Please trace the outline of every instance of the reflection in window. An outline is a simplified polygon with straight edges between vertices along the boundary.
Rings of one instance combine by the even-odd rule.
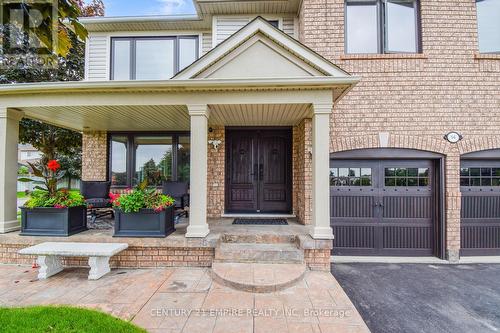
[[[346,37],[347,53],[378,53],[378,39],[377,35],[378,15],[378,10],[376,2],[368,3],[362,3],[348,2],[346,8]]]
[[[135,170],[134,185],[141,182],[146,179],[148,180],[148,184],[152,186],[160,186],[162,182],[171,180],[172,172],[172,137],[168,136],[139,136],[134,139],[135,147]]]
[[[190,171],[190,136],[180,136],[178,141],[177,160],[178,160],[177,165],[177,175],[178,181],[185,181],[185,182],[189,181]]]
[[[174,39],[162,39],[158,40],[150,39],[136,40],[135,71],[135,79],[140,80],[149,80],[170,79],[174,74]]]
[[[372,168],[330,168],[330,186],[372,186]]]
[[[385,186],[390,187],[424,187],[429,186],[429,168],[418,168],[396,167],[392,167],[390,168],[385,168],[384,173],[384,182]]]
[[[414,0],[346,0],[346,10],[345,15],[346,27],[345,31],[346,49],[346,53],[359,53],[363,54],[404,52],[413,53],[419,52],[419,41],[418,2]]]
[[[466,168],[461,168],[460,186],[469,186],[476,187],[480,186],[491,187],[495,187],[500,186],[500,168],[495,168],[471,167]]]
[[[479,47],[479,51],[482,53],[496,53],[500,52],[500,0],[476,0],[477,12]]]
[[[127,186],[127,136],[111,136],[111,163],[110,167],[111,173],[111,184],[114,186]]]
[[[154,135],[125,133],[127,134],[110,134],[110,143],[109,175],[112,182],[112,186],[121,187],[133,187],[147,178],[149,186],[161,186],[162,181],[176,181],[176,180],[189,182],[190,148],[189,139],[189,135],[183,134],[158,134]],[[130,146],[130,152],[126,149]]]
[[[417,43],[416,38],[417,30],[415,2],[387,1],[386,4],[385,21],[386,44],[385,42],[386,51],[391,52],[417,52]]]
[[[175,74],[195,61],[198,57],[198,36],[169,36],[165,37],[116,37],[112,39],[111,80],[163,80],[171,78]]]

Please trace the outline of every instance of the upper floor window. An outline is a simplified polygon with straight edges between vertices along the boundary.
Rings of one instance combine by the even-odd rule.
[[[346,53],[358,53],[362,54],[377,53],[416,53],[420,52],[420,36],[419,21],[418,0],[346,0],[345,19]]]
[[[112,38],[111,71],[111,80],[158,80],[169,79],[178,72],[192,63],[198,58],[198,36],[178,36],[176,37],[120,37]]]
[[[478,27],[479,51],[482,53],[500,53],[500,0],[476,0]]]

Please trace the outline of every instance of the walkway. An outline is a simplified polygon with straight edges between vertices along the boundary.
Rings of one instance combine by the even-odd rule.
[[[28,267],[2,265],[0,269],[0,306],[22,306],[42,304],[65,304],[100,309],[121,318],[129,320],[151,332],[184,332],[191,333],[228,332],[232,333],[245,332],[251,333],[280,332],[314,333],[369,332],[360,316],[340,286],[329,272],[307,272],[304,280],[292,287],[280,292],[261,294],[237,291],[213,282],[210,275],[210,269],[202,268],[177,268],[128,270],[119,269],[97,281],[87,281],[87,269],[68,269],[48,280],[40,281],[36,279],[36,270]]]

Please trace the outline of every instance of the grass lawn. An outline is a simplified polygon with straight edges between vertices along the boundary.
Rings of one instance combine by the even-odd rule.
[[[92,333],[104,333],[108,332],[119,333],[145,333],[146,331],[132,324],[101,312],[79,308],[68,307],[44,306],[35,306],[37,307],[15,308],[0,308],[0,331],[4,333],[23,333],[54,332],[75,333],[79,332]]]

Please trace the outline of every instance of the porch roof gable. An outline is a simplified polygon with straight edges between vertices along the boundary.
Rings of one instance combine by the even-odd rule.
[[[174,80],[184,80],[206,78],[232,79],[237,78],[284,78],[323,77],[350,78],[350,74],[280,30],[274,27],[261,17],[257,17],[241,29],[173,77]]]

